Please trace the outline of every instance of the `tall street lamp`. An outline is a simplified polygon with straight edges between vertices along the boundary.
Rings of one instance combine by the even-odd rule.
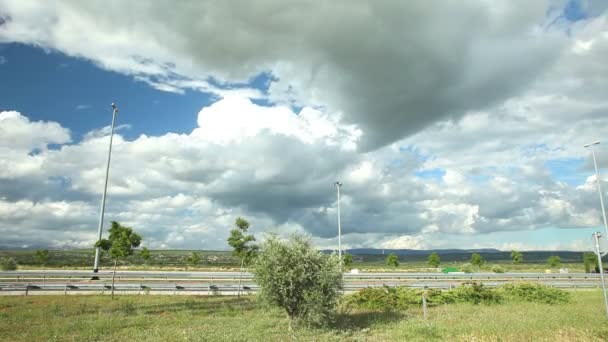
[[[111,157],[113,136],[115,120],[116,115],[118,111],[118,107],[113,102],[111,105],[113,110],[112,115],[111,131],[110,138],[109,149],[106,167],[105,180],[103,192],[101,201],[101,205],[98,230],[98,237],[97,241],[101,240],[102,236],[103,221],[104,217],[106,197],[108,181],[110,163]],[[93,272],[98,274],[99,267],[100,251],[100,247],[96,247],[94,265]],[[100,279],[94,274],[93,279],[95,280]]]
[[[592,143],[584,145],[585,148],[591,148],[593,163],[594,163],[595,173],[598,191],[599,195],[603,218],[604,225],[607,236],[608,236],[608,225],[605,208],[603,198],[603,194],[601,189],[600,178],[598,170],[596,158],[593,146],[600,144],[600,143],[601,142],[597,141]]]
[[[341,241],[341,227],[340,206],[340,189],[342,185],[343,184],[338,181],[335,182],[337,193],[337,203],[338,233],[338,248],[340,264],[342,264],[342,260]]]

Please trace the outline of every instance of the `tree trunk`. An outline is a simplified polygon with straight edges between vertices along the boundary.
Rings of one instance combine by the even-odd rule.
[[[242,258],[241,261],[240,272],[239,277],[239,281],[237,293],[237,297],[240,298],[241,288],[241,284],[243,269],[244,262],[244,258]]]
[[[115,276],[117,264],[117,259],[115,259],[115,261],[114,265],[112,278],[111,293],[111,298],[114,299],[114,292]]]

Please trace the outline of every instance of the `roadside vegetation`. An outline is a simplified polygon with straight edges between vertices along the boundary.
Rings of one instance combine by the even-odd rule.
[[[0,341],[51,341],[56,340],[79,341],[132,341],[136,340],[155,341],[183,340],[188,341],[313,341],[553,341],[608,341],[608,328],[605,323],[601,291],[571,291],[569,302],[561,304],[547,304],[522,300],[510,300],[497,304],[475,304],[468,302],[430,305],[426,321],[418,304],[395,310],[373,309],[350,307],[343,304],[338,307],[334,321],[324,328],[302,326],[290,332],[286,328],[289,320],[282,309],[261,306],[254,296],[233,297],[149,296],[119,296],[113,301],[108,301],[106,296],[66,296],[0,297]]]

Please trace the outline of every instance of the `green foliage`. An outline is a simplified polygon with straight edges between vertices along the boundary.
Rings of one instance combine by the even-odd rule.
[[[480,267],[484,265],[485,264],[485,260],[480,254],[476,253],[472,253],[470,262],[472,265]]]
[[[462,272],[469,273],[474,273],[477,269],[470,263],[466,263],[462,265],[461,270]]]
[[[465,283],[456,288],[441,292],[437,294],[438,297],[435,302],[440,303],[462,303],[485,304],[489,304],[500,303],[503,299],[500,293],[494,289],[488,288],[480,283],[472,282],[470,283]]]
[[[109,252],[109,253],[113,260],[121,259],[133,254],[133,249],[139,246],[141,242],[141,236],[133,231],[132,228],[120,225],[117,221],[112,221],[108,239],[102,239],[97,242],[95,246]]]
[[[379,310],[404,310],[410,307],[421,305],[423,290],[404,287],[394,287],[382,286],[384,287],[368,288],[361,290],[345,299],[346,304],[361,308]],[[430,305],[437,304],[462,303],[487,304],[500,303],[503,299],[501,293],[477,283],[468,283],[456,288],[445,291],[435,290],[431,289],[427,290],[427,300]]]
[[[592,268],[594,269],[596,273],[599,273],[599,269],[598,258],[596,254],[592,252],[585,252],[583,255],[584,268],[586,273],[591,273]]]
[[[200,264],[201,260],[201,258],[200,254],[196,252],[192,252],[190,256],[188,257],[188,261],[192,266],[196,266]]]
[[[141,257],[145,262],[147,264],[151,257],[151,253],[149,249],[145,247],[144,246],[140,252],[140,255]]]
[[[558,256],[550,256],[547,260],[547,264],[552,267],[556,267],[560,265],[561,261],[561,258]]]
[[[505,273],[506,271],[506,269],[499,265],[496,265],[496,264],[492,266],[491,270],[495,273]]]
[[[390,311],[407,309],[408,307],[420,305],[422,301],[422,290],[405,287],[392,287],[384,286],[382,287],[369,287],[361,290],[345,298],[345,304],[351,306],[368,309],[377,310],[386,310]]]
[[[254,279],[260,287],[259,299],[264,303],[284,309],[290,319],[290,329],[292,321],[302,322],[307,325],[317,325],[321,326],[331,322],[343,285],[342,274],[339,259],[336,255],[325,255],[313,248],[309,239],[298,235],[294,235],[287,241],[282,241],[271,235],[263,244],[254,265]]]
[[[353,256],[350,254],[345,252],[342,256],[342,261],[344,269],[349,270],[350,270],[353,263]]]
[[[259,247],[253,243],[256,238],[252,235],[246,235],[247,231],[250,225],[245,219],[238,217],[235,221],[236,228],[231,231],[228,239],[228,243],[233,249],[233,255],[239,258],[244,265],[248,265],[252,262],[256,255]]]
[[[398,256],[394,253],[390,253],[387,257],[385,261],[386,265],[392,267],[398,267],[399,265],[399,260]]]
[[[49,251],[45,249],[43,250],[36,250],[36,260],[40,265],[45,266],[49,259]]]
[[[563,290],[540,284],[532,283],[519,283],[517,284],[506,284],[501,289],[505,296],[511,299],[520,300],[527,302],[531,302],[549,304],[561,304],[570,302],[571,294]]]
[[[513,265],[514,264],[521,264],[523,261],[523,255],[521,252],[514,250],[510,254]]]
[[[1,258],[0,261],[0,269],[3,271],[13,271],[17,269],[17,264],[14,258]]]
[[[435,252],[434,252],[430,254],[428,258],[428,264],[432,267],[436,268],[439,267],[440,263],[440,259],[439,255]]]

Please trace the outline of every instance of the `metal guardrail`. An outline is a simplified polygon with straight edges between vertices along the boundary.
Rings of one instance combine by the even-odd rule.
[[[115,284],[114,288],[115,292],[120,293],[145,294],[149,292],[171,294],[185,294],[189,293],[207,295],[235,294],[238,290],[238,284],[189,284],[167,283],[126,283],[124,284]],[[39,283],[16,284],[12,283],[1,283],[0,288],[0,294],[22,294],[27,295],[33,292],[49,292],[66,294],[71,293],[89,293],[94,292],[102,294],[109,293],[112,284],[102,283],[55,283],[51,284]],[[406,286],[414,288],[421,288],[448,289],[461,285],[457,283],[434,282],[420,282],[407,284],[397,283],[345,284],[344,291],[351,292],[370,287],[395,286]],[[597,282],[548,282],[544,285],[560,288],[596,288],[600,286]],[[255,284],[243,284],[240,291],[245,294],[257,292],[260,288]],[[484,282],[484,286],[495,287],[503,285],[507,282]]]
[[[347,281],[354,280],[431,280],[491,280],[495,279],[516,280],[546,280],[550,279],[589,280],[598,280],[601,275],[589,273],[477,273],[459,274],[427,273],[361,273],[357,274],[345,273],[343,278]],[[130,271],[116,271],[116,280],[135,280],[139,279],[146,280],[158,279],[167,281],[172,280],[178,281],[183,280],[235,280],[239,278],[239,272],[182,272]],[[15,280],[19,281],[31,279],[91,279],[94,275],[104,280],[112,277],[112,271],[103,271],[95,274],[89,271],[73,271],[55,270],[35,271],[10,271],[0,272],[0,280]],[[243,280],[253,279],[252,273],[245,272],[241,275]]]

